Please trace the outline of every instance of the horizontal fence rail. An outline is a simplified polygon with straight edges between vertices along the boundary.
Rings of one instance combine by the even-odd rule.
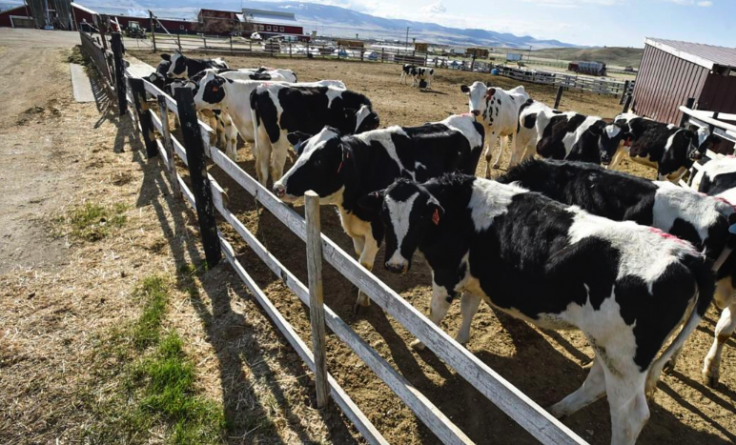
[[[223,189],[213,177],[203,169],[203,155],[232,179],[301,240],[307,242],[307,222],[218,149],[208,145],[213,128],[197,120],[198,131],[188,131],[190,140],[177,141],[169,129],[169,111],[185,122],[191,122],[181,107],[193,107],[190,94],[182,94],[178,102],[142,78],[144,100],[159,103],[158,112],[149,106],[134,106],[137,98],[132,88],[121,88],[128,113],[147,146],[151,142],[155,152],[148,155],[159,157],[170,181],[174,195],[180,194],[199,213],[201,233],[209,228],[203,226],[215,211],[244,240],[252,252],[306,305],[310,305],[310,289],[283,266],[228,208]],[[322,233],[317,240],[321,245],[321,257],[406,328],[473,386],[543,444],[587,444],[582,439],[449,336],[404,299],[359,264]],[[444,444],[473,444],[471,440],[423,394],[408,381],[329,307],[324,304],[324,324],[344,343],[385,383]],[[311,371],[315,372],[315,356],[240,263],[232,246],[215,226],[209,226],[214,229],[221,253]],[[369,443],[379,445],[389,444],[328,372],[326,380],[330,395]],[[202,191],[189,185],[177,170],[177,156],[191,173],[196,169],[205,176],[199,182],[207,185],[212,202],[202,201],[207,208],[201,208]],[[132,76],[126,71],[126,83],[136,86],[140,81],[130,82]],[[148,125],[156,135],[142,131]],[[192,150],[202,150],[201,155],[193,156]]]
[[[695,125],[702,128],[709,128],[712,133],[725,140],[736,143],[736,125],[725,122],[722,120],[736,122],[736,114],[722,113],[710,111],[692,109],[687,106],[680,106],[679,109],[683,114],[683,124],[688,123]],[[690,188],[695,176],[709,161],[723,158],[725,156],[707,149],[704,158],[694,163],[691,169],[688,181],[680,180],[679,185]]]

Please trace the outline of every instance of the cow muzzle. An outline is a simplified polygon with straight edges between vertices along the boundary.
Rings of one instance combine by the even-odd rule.
[[[407,262],[396,263],[390,262],[385,262],[385,269],[392,273],[402,275],[407,273],[409,268],[409,263]]]
[[[273,192],[278,198],[283,199],[286,195],[286,188],[283,184],[277,183],[275,185],[274,183],[272,190]]]

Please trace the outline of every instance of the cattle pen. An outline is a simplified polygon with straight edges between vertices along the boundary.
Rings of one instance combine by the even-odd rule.
[[[324,373],[324,356],[329,354],[320,338],[324,329],[321,320],[387,385],[442,442],[454,444],[474,443],[423,394],[397,371],[328,306],[321,304],[321,262],[325,261],[368,296],[387,314],[394,318],[489,400],[543,444],[583,444],[587,443],[458,343],[390,288],[361,266],[330,239],[320,233],[319,219],[313,217],[315,202],[307,197],[307,220],[278,199],[234,162],[209,143],[210,127],[197,119],[190,90],[178,89],[174,99],[142,78],[131,68],[126,69],[121,36],[117,33],[102,34],[100,42],[81,31],[82,46],[117,99],[120,113],[129,115],[144,143],[148,159],[158,157],[167,172],[173,194],[184,198],[196,212],[208,265],[215,266],[224,257],[308,367],[316,374],[317,398],[319,404],[328,393],[367,441],[373,444],[388,443],[329,373]],[[302,283],[293,272],[287,269],[228,208],[228,197],[218,182],[206,170],[207,158],[299,238],[306,242],[309,261],[309,286]],[[216,226],[216,213],[233,228],[270,270],[311,310],[313,331],[312,349],[301,339],[240,262],[231,244]],[[180,142],[170,133],[168,111],[180,121],[183,136]],[[176,171],[176,157],[189,168],[190,184]],[[149,105],[158,102],[158,113]]]

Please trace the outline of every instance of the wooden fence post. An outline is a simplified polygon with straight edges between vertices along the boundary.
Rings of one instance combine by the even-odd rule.
[[[146,154],[148,159],[158,156],[157,144],[154,134],[153,125],[149,111],[149,107],[146,98],[145,86],[142,79],[134,78],[130,78],[129,80],[135,108],[138,119],[141,126],[141,130],[146,150]]]
[[[179,118],[188,160],[192,192],[195,198],[199,225],[208,267],[214,267],[221,261],[222,255],[215,218],[215,208],[206,167],[204,145],[193,99],[192,90],[188,88],[176,88],[175,93]]]
[[[325,343],[325,328],[322,277],[322,250],[319,195],[312,191],[308,191],[305,195],[305,209],[307,229],[307,238],[306,242],[307,250],[309,291],[310,297],[310,311],[312,344],[315,366],[315,374],[317,407],[321,409],[325,407],[328,401],[329,387],[327,380],[327,374]]]
[[[177,33],[177,44],[179,51],[180,53],[182,49],[181,44],[180,37],[180,33]]]
[[[207,54],[207,46],[206,37],[204,33],[202,35],[204,47],[205,54]]]
[[[564,89],[564,87],[559,85],[555,101],[554,109],[559,109],[560,104],[562,97]]]
[[[155,32],[155,24],[153,12],[149,10],[150,25],[151,31],[153,49],[153,53],[157,51],[156,39]]]
[[[626,97],[626,98],[622,111],[622,113],[626,113],[629,111],[633,98],[634,97],[630,94],[629,93]]]
[[[159,106],[159,111],[162,127],[163,144],[166,152],[169,164],[167,167],[169,171],[172,194],[175,198],[179,198],[182,196],[176,169],[175,155],[168,119],[168,106],[164,95],[158,95],[157,98]]]
[[[118,97],[118,105],[120,116],[123,116],[127,111],[126,85],[125,78],[125,67],[122,53],[123,49],[122,45],[122,41],[120,33],[112,33],[112,49],[114,58],[115,78],[115,87]]]
[[[229,39],[231,55],[233,55],[233,36],[231,35],[230,34]]]
[[[690,108],[688,109],[693,109],[694,104],[695,102],[695,98],[691,97],[686,100],[685,107]],[[689,118],[687,114],[683,113],[680,122],[680,127],[684,127],[685,124]]]
[[[631,81],[627,80],[626,79],[622,95],[621,96],[620,105],[624,105],[623,104],[628,93],[630,82]]]

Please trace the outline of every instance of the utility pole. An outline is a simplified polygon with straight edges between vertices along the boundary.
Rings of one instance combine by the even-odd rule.
[[[405,50],[408,51],[408,39],[410,27],[407,27],[406,36],[405,46]]]

